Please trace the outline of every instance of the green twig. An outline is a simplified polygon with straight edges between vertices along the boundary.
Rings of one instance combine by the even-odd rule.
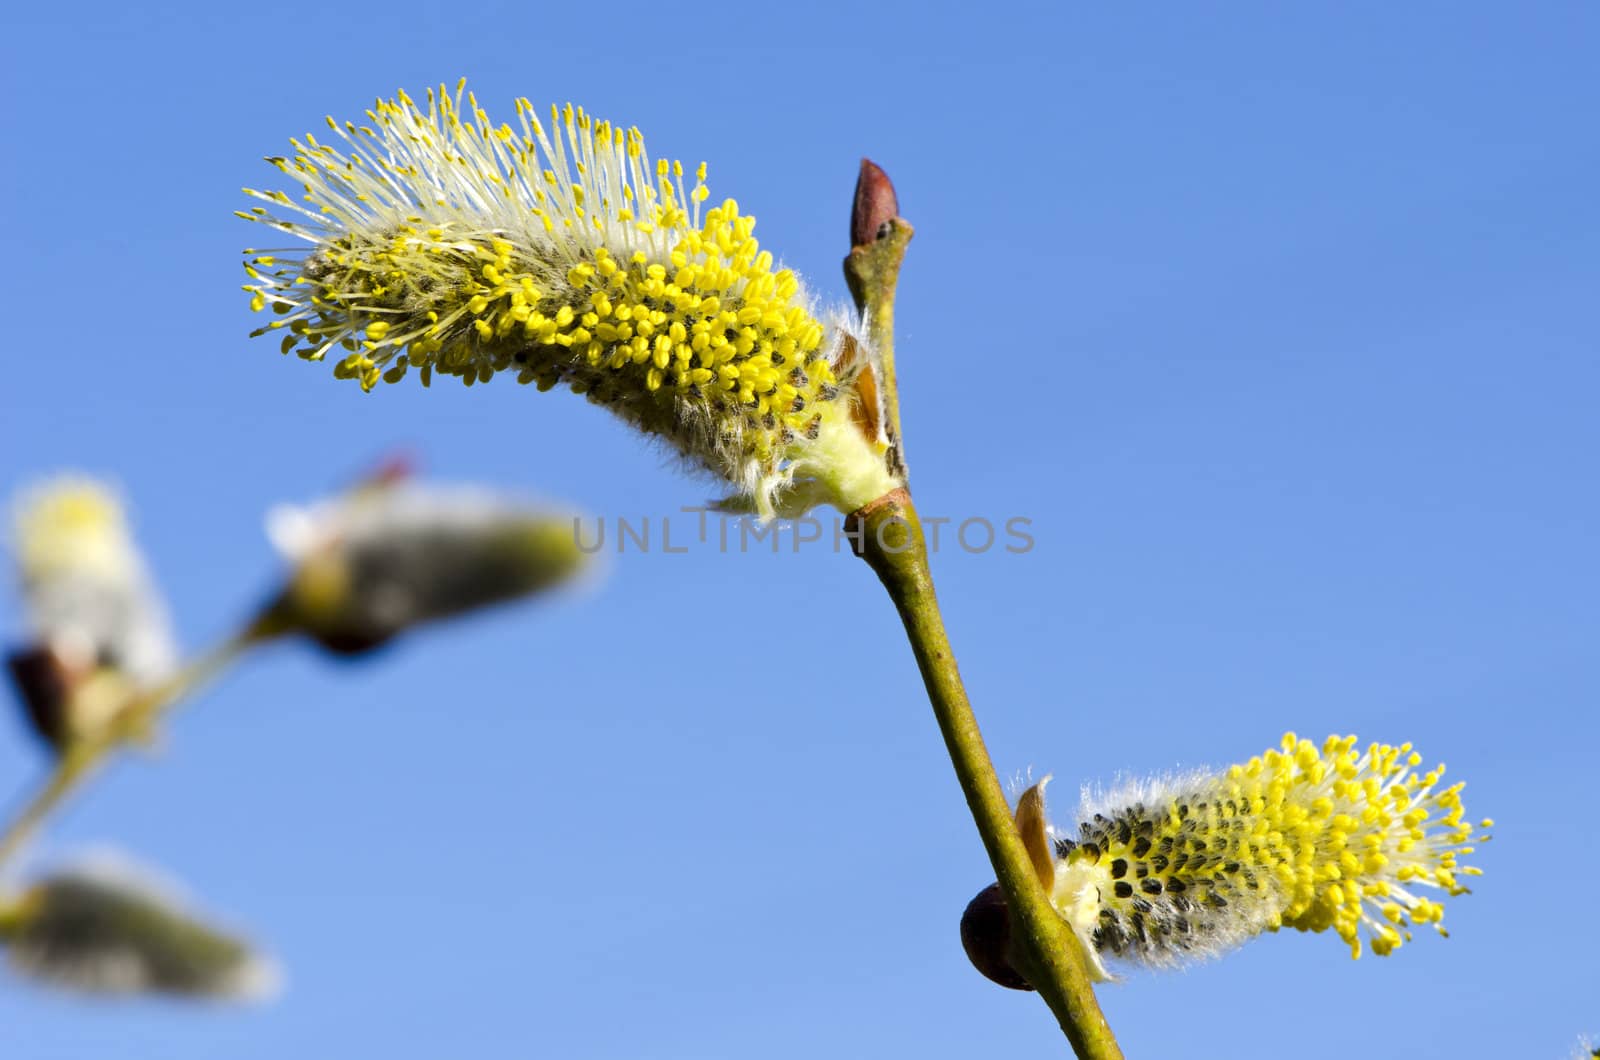
[[[985,746],[950,647],[935,593],[922,529],[908,489],[901,488],[850,515],[847,524],[859,552],[876,573],[899,612],[964,795],[984,843],[1009,910],[1013,955],[1019,970],[1051,1008],[1077,1056],[1085,1060],[1121,1060],[1121,1052],[1099,1008],[1078,943],[1041,886]],[[894,296],[901,262],[913,229],[900,217],[892,185],[881,169],[864,159],[852,216],[852,250],[843,267],[858,309],[866,315],[881,368],[878,385],[885,428],[890,441],[889,467],[904,477],[892,333]]]
[[[983,741],[947,637],[936,598],[920,523],[908,492],[899,490],[849,516],[849,529],[865,559],[879,577],[900,614],[961,787],[986,848],[1010,912],[1013,942],[1023,975],[1049,1005],[1078,1056],[1084,1060],[1120,1060],[1122,1055],[1098,1006],[1079,948],[1066,922],[1055,911],[1036,876]]]

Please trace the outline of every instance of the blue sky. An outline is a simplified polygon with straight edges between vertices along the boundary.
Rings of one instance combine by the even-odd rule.
[[[1581,1031],[1599,1032],[1588,886],[1600,873],[1591,781],[1600,689],[1595,320],[1600,11],[1590,4],[1220,5],[1116,15],[1073,4],[559,5],[116,5],[19,5],[3,17],[0,283],[14,306],[0,409],[0,489],[73,467],[120,481],[190,647],[223,633],[275,576],[259,521],[269,503],[322,495],[399,446],[433,473],[549,496],[606,516],[661,517],[714,494],[581,400],[514,387],[395,386],[372,396],[254,340],[237,260],[259,234],[231,216],[290,138],[391,94],[464,76],[496,115],[517,96],[568,101],[644,130],[654,154],[710,163],[710,187],[756,214],[763,243],[836,299],[857,158],[884,164],[916,229],[898,305],[904,422],[918,503],[929,513],[1033,520],[1029,553],[942,551],[935,566],[957,653],[1001,771],[1053,773],[1062,818],[1077,783],[1247,758],[1291,730],[1416,743],[1467,783],[1468,811],[1498,819],[1477,893],[1448,905],[1452,934],[1354,963],[1331,937],[1275,935],[1187,973],[1137,974],[1100,994],[1129,1056],[1569,1056]],[[1060,1040],[1038,1000],[991,987],[967,967],[955,931],[964,902],[991,877],[889,605],[864,567],[825,548],[781,554],[613,555],[604,585],[423,633],[360,667],[285,646],[253,658],[176,718],[160,761],[119,766],[59,823],[38,857],[112,841],[161,866],[271,947],[289,971],[285,997],[261,1010],[84,1004],[0,979],[0,1042],[16,1058],[374,1056],[734,1057],[1051,1055]],[[0,729],[0,782],[19,793],[46,764],[18,725]],[[15,597],[2,596],[0,629],[19,628]]]

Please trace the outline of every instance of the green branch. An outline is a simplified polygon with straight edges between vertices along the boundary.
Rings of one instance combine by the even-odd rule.
[[[900,614],[960,785],[985,846],[1010,913],[1013,945],[1022,974],[1051,1008],[1078,1057],[1088,1060],[1120,1060],[1122,1055],[1100,1011],[1076,940],[1040,885],[985,746],[950,647],[935,594],[921,525],[908,492],[901,489],[851,515],[848,529],[859,538],[861,554],[880,579]]]
[[[879,577],[900,615],[955,771],[1006,901],[1011,924],[1012,958],[1025,978],[1051,1008],[1077,1056],[1085,1060],[1121,1060],[1121,1052],[1099,1008],[1079,944],[1041,886],[985,746],[952,651],[937,602],[922,528],[908,489],[901,488],[851,514],[846,523],[858,551]],[[851,229],[854,246],[843,267],[858,309],[866,315],[881,368],[878,386],[883,416],[891,447],[887,457],[891,470],[904,476],[892,333],[894,297],[900,266],[913,229],[900,217],[892,185],[880,168],[864,159],[856,191]]]

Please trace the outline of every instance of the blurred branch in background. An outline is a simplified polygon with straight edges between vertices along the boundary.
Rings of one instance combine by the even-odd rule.
[[[134,543],[121,505],[110,488],[86,478],[64,477],[25,494],[17,504],[14,546],[31,628],[29,642],[9,655],[9,669],[30,725],[56,757],[51,773],[0,834],[0,869],[57,808],[123,746],[151,741],[164,714],[259,644],[300,635],[341,658],[372,652],[413,627],[544,592],[578,575],[588,557],[576,546],[575,515],[525,503],[481,488],[428,486],[412,482],[405,468],[391,463],[343,495],[311,506],[273,509],[268,533],[288,563],[281,585],[239,630],[180,666],[163,605]]]

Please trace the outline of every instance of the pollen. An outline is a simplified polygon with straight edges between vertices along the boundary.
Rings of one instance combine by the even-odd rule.
[[[299,248],[246,251],[250,305],[274,318],[254,334],[279,336],[281,350],[314,362],[334,358],[334,374],[370,390],[417,372],[425,386],[435,376],[455,376],[468,386],[505,374],[545,391],[564,384],[742,485],[778,479],[853,369],[839,357],[840,337],[813,312],[798,276],[780,267],[753,235],[756,222],[731,198],[708,208],[703,164],[686,190],[681,163],[650,162],[641,132],[599,120],[572,106],[551,107],[545,121],[526,99],[516,102],[516,125],[494,124],[471,94],[429,91],[425,108],[405,94],[375,103],[364,124],[328,122],[336,140],[296,139],[292,156],[270,160],[301,188],[298,195],[245,189],[268,206],[238,213],[299,240]]]
[[[1287,928],[1336,934],[1358,958],[1364,947],[1385,956],[1412,939],[1412,928],[1428,924],[1443,934],[1441,897],[1466,894],[1462,880],[1479,872],[1461,862],[1485,836],[1464,815],[1460,783],[1445,786],[1443,765],[1425,771],[1410,744],[1358,747],[1354,736],[1330,737],[1319,746],[1289,733],[1278,748],[1222,772],[1144,785],[1110,808],[1088,811],[1074,833],[1056,833],[1056,903],[1098,961],[1100,954],[1159,965],[1217,953],[1261,932]]]

